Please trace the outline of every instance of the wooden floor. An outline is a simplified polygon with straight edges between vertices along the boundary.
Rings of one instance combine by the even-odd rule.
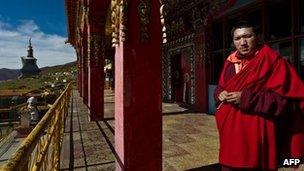
[[[114,146],[113,148],[114,140],[114,133],[111,127],[107,125],[107,121],[103,122],[94,122],[89,121],[88,113],[88,109],[82,102],[82,100],[77,92],[73,91],[72,105],[72,109],[69,114],[66,124],[66,128],[64,138],[61,159],[61,170],[102,170],[106,171],[115,170],[115,158],[113,154]]]
[[[201,171],[220,171],[220,166],[218,163],[218,150],[219,146],[218,137],[214,116],[201,113],[193,113],[180,105],[173,103],[163,103],[163,171],[180,171],[184,170]],[[89,120],[87,107],[82,102],[82,100],[77,91],[73,91],[72,107],[67,120],[61,158],[61,170],[77,170],[108,171],[115,170],[114,139],[114,95],[112,91],[105,91],[105,121],[91,122]],[[303,166],[298,170],[304,170]],[[287,169],[279,169],[282,170],[289,170]]]

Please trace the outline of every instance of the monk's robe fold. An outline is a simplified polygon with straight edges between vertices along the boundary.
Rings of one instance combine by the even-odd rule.
[[[243,110],[238,106],[227,103],[223,103],[216,112],[216,119],[220,140],[220,150],[219,159],[221,164],[232,167],[241,168],[250,168],[277,169],[279,158],[304,158],[304,84],[295,71],[277,52],[272,50],[269,46],[264,45],[256,55],[243,69],[228,80],[225,80],[225,74],[231,64],[228,60],[226,60],[218,85],[222,89],[230,92],[250,90],[252,92],[271,92],[291,101],[287,105],[288,110],[281,114],[275,113],[266,114],[247,112]],[[231,54],[236,56],[236,53]],[[279,119],[280,117],[285,119]],[[279,115],[279,117],[274,116]]]

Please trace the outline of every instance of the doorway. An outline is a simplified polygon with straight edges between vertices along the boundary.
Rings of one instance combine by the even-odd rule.
[[[182,80],[182,76],[181,59],[181,54],[176,54],[172,56],[171,57],[171,83],[172,99],[170,100],[175,101],[182,102],[183,98],[183,93]]]

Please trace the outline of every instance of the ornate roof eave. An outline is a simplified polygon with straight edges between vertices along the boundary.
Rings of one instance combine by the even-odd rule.
[[[217,14],[223,9],[222,6],[226,6],[227,7],[231,6],[231,4],[234,4],[235,0],[182,0],[176,1],[176,4],[172,4],[173,1],[171,1],[171,5],[168,1],[169,0],[164,0],[165,5],[166,7],[165,11],[166,11],[165,19],[169,22],[177,19],[189,13],[190,10],[197,8],[202,8],[204,13],[206,12],[208,13],[206,16],[210,14],[215,15],[213,14]]]
[[[168,3],[168,0],[165,0],[164,2],[165,6],[170,7],[166,9],[166,17],[165,15],[166,20],[171,21],[176,19],[184,15],[190,11],[188,10],[190,10],[200,5],[203,5],[210,2],[210,0],[180,0],[177,4],[173,5]]]
[[[264,2],[265,1],[258,1],[250,0],[243,3],[239,3],[244,1],[230,0],[231,1],[232,1],[230,6],[231,7],[226,10],[225,10],[221,13],[219,15],[215,16],[215,19],[219,19],[224,17],[225,16],[231,16],[235,14],[239,11],[243,11],[253,6],[255,6]]]
[[[163,27],[162,32],[163,30],[163,43],[167,43],[167,38],[169,42],[170,42],[176,38],[176,33],[181,33],[183,34],[185,30],[189,32],[201,32],[205,26],[209,26],[214,17],[220,14],[225,11],[235,3],[235,0],[192,0],[194,1],[186,0],[163,0],[164,4],[161,7],[161,13],[164,15],[161,15],[161,22]]]
[[[66,43],[69,43],[75,47],[76,43],[76,31],[77,27],[76,24],[77,20],[76,22],[77,6],[77,1],[73,0],[65,0],[65,11],[67,18],[68,25],[67,23],[68,41],[67,39]]]

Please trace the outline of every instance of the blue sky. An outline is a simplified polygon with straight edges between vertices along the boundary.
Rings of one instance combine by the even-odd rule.
[[[69,45],[63,43],[67,38],[66,19],[64,5],[64,0],[0,0],[1,4],[0,9],[0,68],[5,68],[18,69],[22,67],[21,63],[20,56],[26,56],[27,43],[30,36],[32,39],[32,44],[34,48],[34,56],[38,59],[37,63],[39,67],[50,66],[62,64],[76,60],[74,49]]]

